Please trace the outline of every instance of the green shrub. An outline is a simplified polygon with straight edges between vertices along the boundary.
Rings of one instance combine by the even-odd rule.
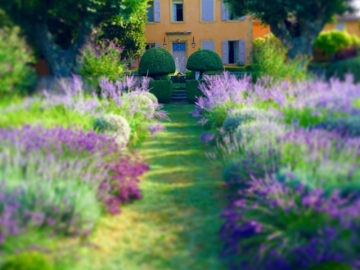
[[[173,86],[172,81],[168,80],[152,80],[154,81],[150,81],[149,88],[150,86],[150,93],[152,93],[157,98],[159,103],[163,103],[165,104],[170,102],[172,95],[173,90]]]
[[[245,72],[246,68],[245,66],[240,66],[242,67],[225,67],[225,71],[234,72]]]
[[[111,137],[114,137],[119,146],[125,146],[129,142],[131,131],[128,121],[124,118],[122,116],[111,113],[103,115],[101,118],[96,119],[93,126],[95,130],[99,132],[104,133]],[[150,99],[147,100],[152,103]],[[144,98],[146,98],[145,95]]]
[[[307,79],[308,76],[307,71],[307,65],[308,59],[302,58],[297,59],[293,60],[287,60],[287,50],[282,44],[274,35],[269,35],[264,38],[258,38],[253,41],[253,50],[252,54],[253,60],[253,64],[255,64],[257,68],[258,75],[262,77],[266,75],[271,77],[273,81],[286,80],[296,81],[303,80]]]
[[[200,83],[204,83],[204,81],[202,80],[187,80],[186,83],[186,96],[189,103],[193,104],[197,101],[197,97],[204,96],[204,95],[198,87]]]
[[[118,79],[123,78],[124,72],[126,68],[125,62],[120,60],[121,58],[122,48],[118,47],[114,41],[102,40],[95,43],[86,45],[82,50],[81,53],[82,54],[79,60],[79,73],[84,76],[90,78],[95,78],[93,79],[97,84],[98,78],[105,76],[109,80],[114,82]],[[89,79],[91,83],[95,83],[90,79]]]
[[[200,71],[200,75],[201,77],[204,72],[205,71],[210,71],[223,70],[223,65],[220,56],[216,53],[210,50],[199,50],[190,55],[189,59],[188,59],[186,68],[189,70],[198,71]]]
[[[340,61],[330,64],[326,71],[326,76],[328,79],[334,76],[339,78],[344,81],[346,73],[349,73],[353,75],[356,82],[360,82],[360,57],[355,57],[357,58],[353,58],[345,60]]]
[[[194,71],[186,70],[185,76],[186,74],[186,80],[195,80],[195,72]]]
[[[259,68],[258,65],[254,64],[252,65],[248,65],[245,67],[245,71],[248,72],[254,72],[258,71]]]
[[[2,266],[1,266],[0,270],[53,270],[54,268],[53,264],[46,256],[39,252],[34,251],[30,251],[28,252],[24,252],[14,256],[6,261],[4,265]]]
[[[19,37],[20,29],[16,27],[14,28],[4,28],[0,29],[0,97],[11,94],[22,94],[31,93],[35,89],[34,84],[36,80],[36,76],[35,72],[28,64],[33,61],[32,55],[23,39]]]
[[[174,60],[171,54],[166,50],[157,46],[156,48],[152,48],[146,51],[142,57],[139,65],[138,74],[142,76],[149,76],[155,79],[162,79],[162,77],[171,73],[174,73],[176,69]]]
[[[345,31],[333,30],[329,31],[328,31],[320,33],[316,40],[315,39],[314,47],[327,53],[329,56],[342,49],[354,46],[358,46],[360,43],[360,39],[355,35],[351,35]]]

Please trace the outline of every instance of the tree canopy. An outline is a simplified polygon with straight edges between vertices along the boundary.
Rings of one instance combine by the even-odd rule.
[[[351,0],[275,0],[270,2],[267,0],[224,0],[230,7],[233,13],[238,16],[250,15],[262,21],[262,23],[269,25],[272,32],[289,50],[289,56],[292,58],[299,54],[303,55],[306,54],[311,55],[312,46],[316,38],[323,28],[325,24],[331,20],[334,14],[342,14],[347,11],[353,11],[353,8],[350,6]]]
[[[146,12],[147,0],[63,0],[59,1],[37,0],[13,0],[0,2],[0,9],[4,10],[10,19],[17,25],[21,27],[29,42],[33,45],[39,48],[40,53],[47,61],[54,75],[67,76],[71,73],[80,50],[92,37],[99,33],[101,26],[104,21],[111,24],[123,26],[139,11]]]

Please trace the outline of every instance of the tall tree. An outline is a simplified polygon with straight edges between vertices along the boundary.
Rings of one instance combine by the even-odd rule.
[[[125,22],[114,21],[113,19],[106,21],[102,22],[102,35],[98,38],[105,38],[111,40],[115,40],[119,45],[123,47],[122,56],[127,59],[133,59],[142,55],[145,51],[145,44],[146,40],[145,35],[145,25],[147,21],[147,9],[137,10],[136,16],[131,16],[129,20]]]
[[[113,19],[117,23],[122,23],[128,21],[132,15],[134,16],[136,11],[140,9],[146,9],[147,0],[63,0],[59,1],[45,0],[12,0],[0,2],[0,9],[3,9],[13,22],[21,27],[31,43],[36,45],[48,64],[53,75],[60,76],[69,76],[73,70],[76,64],[76,59],[80,52],[80,50],[92,37],[98,30],[104,20],[108,21]]]
[[[259,19],[265,24],[269,25],[272,33],[289,49],[288,56],[293,59],[298,55],[311,55],[313,44],[318,35],[322,30],[325,24],[331,20],[334,14],[342,14],[347,11],[354,11],[350,4],[351,0],[263,0],[223,0],[229,4],[231,10],[238,16],[242,16],[250,14],[255,18]]]

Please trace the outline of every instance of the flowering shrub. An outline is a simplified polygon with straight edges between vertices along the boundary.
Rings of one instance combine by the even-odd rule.
[[[105,39],[99,41],[95,43],[90,43],[84,46],[84,47],[81,51],[81,56],[79,60],[80,72],[81,75],[89,77],[94,77],[99,78],[103,76],[107,78],[112,81],[122,78],[125,70],[125,62],[121,60],[121,56],[123,49],[117,45],[115,41]]]
[[[336,192],[326,197],[321,190],[310,191],[299,185],[295,189],[270,178],[253,180],[248,188],[239,191],[238,197],[222,214],[226,221],[220,233],[225,241],[224,255],[230,255],[233,269],[308,269],[326,263],[337,262],[357,269],[360,263],[357,255],[360,250],[358,230],[360,225],[358,214],[360,205],[360,200],[352,201],[340,197]]]
[[[119,115],[126,119],[131,128],[130,139],[130,145],[139,145],[150,133],[150,123],[153,132],[153,125],[158,126],[161,124],[156,119],[169,119],[164,111],[161,110],[162,106],[157,101],[155,97],[149,92],[148,86],[149,82],[147,78],[144,78],[140,87],[135,87],[135,80],[133,76],[129,77],[125,77],[123,81],[117,81],[114,83],[105,78],[101,78],[100,83],[101,90],[99,98],[94,92],[93,95],[86,95],[83,90],[83,83],[79,76],[73,76],[72,80],[68,81],[59,81],[64,94],[57,94],[45,91],[42,97],[28,98],[17,104],[0,109],[1,112],[0,117],[1,122],[0,127],[19,126],[26,124],[33,124],[40,123],[50,127],[54,127],[58,125],[65,127],[70,127],[74,125],[85,130],[92,129],[95,118],[101,118],[106,114],[114,114]]]
[[[202,141],[216,141],[216,151],[208,156],[220,160],[224,166],[223,178],[231,189],[230,204],[223,213],[225,221],[220,234],[225,242],[223,254],[229,261],[233,269],[356,269],[360,267],[358,238],[360,197],[360,141],[357,124],[359,117],[360,86],[354,83],[353,78],[349,75],[344,82],[332,78],[329,82],[317,81],[307,81],[299,83],[280,82],[274,83],[263,77],[254,85],[249,85],[249,80],[245,78],[238,81],[226,73],[219,76],[209,77],[201,89],[204,94],[196,103],[197,107],[192,113],[207,130],[202,137]]]
[[[35,227],[48,228],[57,233],[66,234],[88,234],[93,228],[99,216],[101,205],[112,214],[119,213],[119,205],[141,198],[141,194],[138,186],[139,178],[149,168],[136,156],[119,151],[117,143],[106,136],[92,132],[88,133],[62,128],[46,129],[28,126],[21,129],[8,130],[0,129],[0,137],[2,141],[0,159],[1,168],[0,178],[2,185],[0,196],[0,237],[4,242],[7,236],[25,232],[29,228]]]
[[[112,114],[105,114],[102,118],[96,119],[94,123],[94,129],[110,136],[110,137],[114,137],[119,146],[126,146],[129,140],[131,130],[129,125],[127,121],[122,117],[118,115]]]

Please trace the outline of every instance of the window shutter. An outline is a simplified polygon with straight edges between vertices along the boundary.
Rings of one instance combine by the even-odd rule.
[[[202,49],[211,50],[211,51],[215,51],[214,48],[214,41],[202,41],[201,45]]]
[[[154,21],[156,22],[160,22],[160,0],[154,0]]]
[[[242,16],[244,17],[241,17],[237,20],[246,20],[246,16]]]
[[[227,40],[223,40],[225,41],[222,41],[222,60],[223,64],[228,64],[229,62],[229,44]]]
[[[228,9],[222,0],[222,20],[224,21],[228,20]]]
[[[155,47],[161,47],[161,43],[157,42],[156,44],[155,42]]]
[[[214,0],[202,0],[202,21],[214,21]]]
[[[245,42],[244,40],[239,40],[239,60],[242,61],[242,62],[245,66],[246,62],[246,57]]]

